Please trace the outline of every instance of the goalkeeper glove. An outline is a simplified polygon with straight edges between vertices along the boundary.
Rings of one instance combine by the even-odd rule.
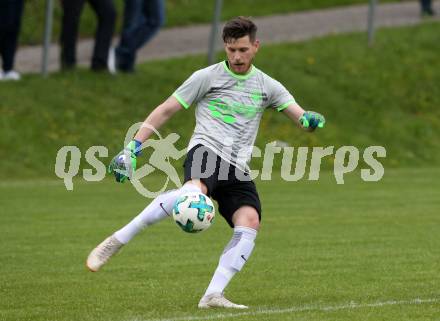
[[[136,140],[132,140],[125,148],[112,159],[108,167],[108,173],[113,173],[117,182],[123,183],[126,179],[130,179],[136,169],[137,157],[141,151],[141,145],[142,143]]]
[[[307,111],[300,117],[299,121],[301,125],[305,128],[317,129],[316,128],[316,127],[323,128],[325,123],[325,119],[324,116],[318,113],[311,111]]]

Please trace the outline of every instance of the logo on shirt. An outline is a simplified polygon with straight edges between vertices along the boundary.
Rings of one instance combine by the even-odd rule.
[[[211,115],[215,118],[219,118],[226,123],[231,124],[235,123],[237,119],[236,116],[239,114],[247,118],[251,119],[255,117],[257,113],[262,113],[264,109],[262,107],[251,105],[247,105],[236,102],[228,102],[225,100],[220,98],[216,98],[209,102],[208,107],[211,111]]]
[[[235,84],[233,88],[236,92],[237,91],[244,93],[250,97],[252,101],[255,105],[247,105],[236,102],[229,102],[225,99],[217,98],[210,101],[208,106],[211,111],[211,115],[215,118],[218,118],[225,122],[225,123],[232,124],[236,122],[236,115],[241,114],[248,118],[254,118],[257,113],[262,111],[260,106],[262,105],[263,101],[267,101],[267,95],[259,90],[257,89],[250,89],[246,87],[246,81],[239,79]],[[214,87],[212,90],[219,89]]]

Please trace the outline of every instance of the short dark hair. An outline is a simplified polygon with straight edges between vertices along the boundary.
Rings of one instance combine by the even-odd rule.
[[[237,39],[241,38],[245,36],[249,36],[251,42],[254,42],[256,38],[257,27],[248,17],[240,16],[226,22],[224,27],[222,36],[225,43],[231,42],[233,39]]]

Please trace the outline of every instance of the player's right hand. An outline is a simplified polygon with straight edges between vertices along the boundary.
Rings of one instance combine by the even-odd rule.
[[[140,152],[141,143],[133,139],[125,148],[112,159],[108,167],[108,173],[113,173],[117,182],[124,183],[126,179],[131,179],[134,172],[136,170],[137,158]]]

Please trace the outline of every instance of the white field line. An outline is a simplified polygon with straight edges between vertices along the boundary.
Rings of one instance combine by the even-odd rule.
[[[295,307],[280,309],[263,309],[252,311],[229,313],[219,313],[201,316],[190,316],[161,319],[143,319],[135,318],[130,321],[187,321],[208,320],[212,320],[228,318],[235,318],[243,316],[271,315],[313,311],[331,311],[355,309],[366,308],[371,308],[398,305],[411,305],[432,303],[436,303],[440,302],[440,298],[423,299],[417,298],[418,299],[406,300],[394,300],[371,303],[359,303],[351,302],[343,305],[327,306],[312,305]]]

